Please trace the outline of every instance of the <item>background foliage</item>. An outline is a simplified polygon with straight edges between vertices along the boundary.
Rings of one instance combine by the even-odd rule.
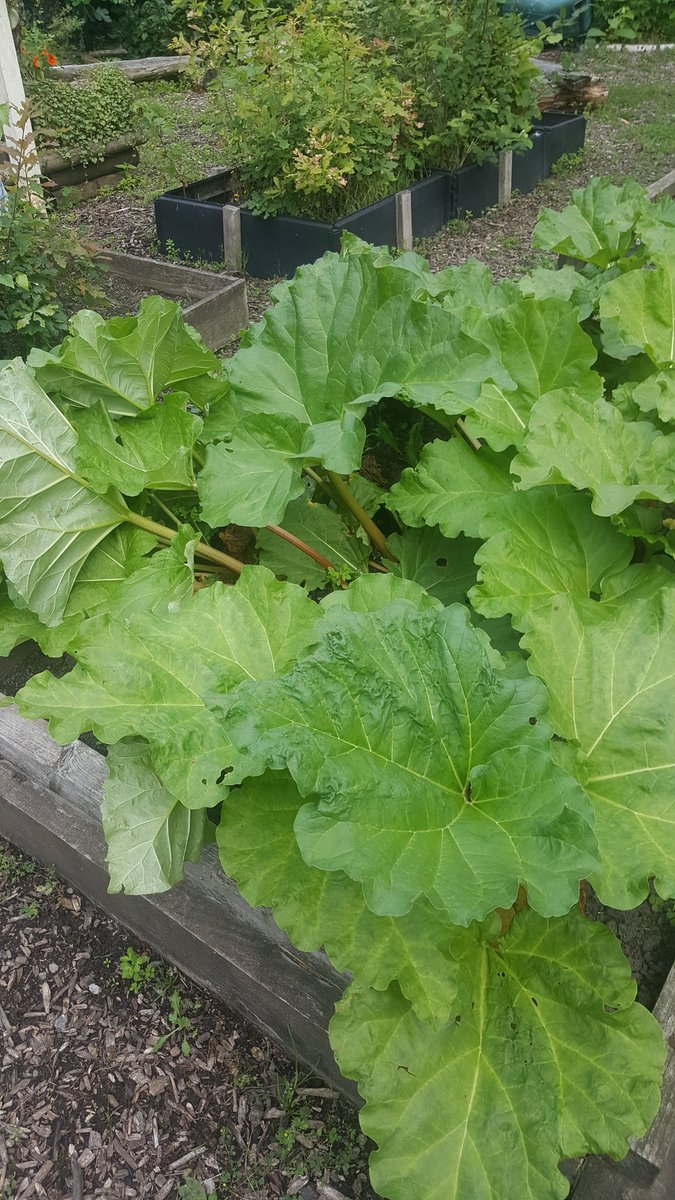
[[[671,41],[675,40],[675,11],[671,0],[630,0],[626,4],[620,0],[595,0],[593,7],[593,25],[608,30],[608,36],[627,41],[640,40]]]
[[[384,41],[398,75],[412,84],[425,133],[424,160],[428,169],[456,169],[469,157],[478,161],[500,149],[527,144],[527,133],[537,112],[536,89],[537,71],[530,59],[537,51],[539,43],[525,37],[520,18],[503,14],[498,0],[406,0],[361,0],[356,6],[359,27],[370,36]]]

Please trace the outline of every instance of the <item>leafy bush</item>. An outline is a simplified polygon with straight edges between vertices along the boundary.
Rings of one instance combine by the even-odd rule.
[[[650,203],[641,187],[595,180],[563,211],[542,214],[536,244],[585,263],[496,284],[477,261],[434,275],[415,253],[395,258],[353,239],[277,288],[273,307],[224,367],[183,326],[177,306],[156,297],[144,302],[137,318],[109,321],[81,312],[62,346],[0,372],[0,556],[8,583],[2,599],[1,650],[33,637],[48,655],[69,651],[78,665],[62,678],[38,674],[16,697],[24,717],[48,717],[53,735],[64,744],[88,729],[110,746],[103,814],[112,892],[167,890],[216,832],[222,863],[252,905],[269,905],[300,950],[325,949],[353,977],[329,1030],[339,1064],[362,1092],[362,1129],[380,1145],[370,1162],[374,1187],[390,1199],[561,1200],[559,1160],[589,1152],[621,1157],[658,1108],[665,1047],[655,1018],[635,1002],[635,985],[615,935],[583,914],[581,881],[589,880],[603,903],[627,910],[647,897],[650,879],[663,899],[675,896],[673,661],[675,653],[675,364],[673,351],[675,202]],[[393,397],[438,432],[390,490],[360,476],[368,412]],[[247,567],[222,551],[221,531],[233,521],[257,535],[258,563]],[[193,524],[162,524],[162,512],[191,510]]]
[[[55,145],[65,156],[78,151],[84,162],[96,160],[106,143],[133,129],[135,124],[135,99],[134,86],[123,72],[111,65],[103,65],[72,83],[61,79],[36,78],[26,86],[33,105],[33,116],[39,141],[43,144]]]
[[[671,0],[629,0],[628,4],[620,0],[595,0],[593,7],[593,24],[607,30],[609,36],[617,40],[636,41],[640,39],[671,42],[675,39],[675,15]]]
[[[121,48],[131,55],[166,54],[171,38],[186,26],[186,15],[169,0],[107,0],[103,3],[81,0],[24,0],[23,6],[28,27],[43,29],[56,35],[69,28],[69,22],[77,22],[77,32],[70,42],[69,48],[76,51],[101,49],[107,47]]]
[[[8,194],[5,202],[0,204],[0,358],[27,353],[31,346],[50,346],[65,333],[69,316],[74,310],[101,297],[99,285],[102,270],[92,260],[90,252],[60,218],[46,210],[40,196],[26,186],[24,172],[28,161],[36,156],[32,136],[25,133],[26,106],[23,117],[17,118],[23,129],[20,143],[13,147],[17,151],[14,170],[4,179]]]
[[[238,52],[211,88],[213,126],[224,141],[231,160],[237,164],[242,196],[253,212],[270,217],[281,213],[332,220],[379,199],[411,181],[418,165],[421,134],[411,86],[398,80],[383,48],[369,47],[353,32],[337,21],[319,19],[311,3],[283,23],[271,23],[237,45]]]
[[[400,77],[409,82],[415,92],[420,119],[424,122],[426,163],[430,168],[455,169],[470,157],[478,162],[498,150],[526,145],[533,118],[537,115],[538,72],[530,60],[537,47],[525,35],[519,18],[503,14],[498,0],[399,0],[360,0],[357,10],[360,29],[385,41]]]

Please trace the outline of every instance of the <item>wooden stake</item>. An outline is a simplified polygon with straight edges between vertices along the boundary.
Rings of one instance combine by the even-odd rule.
[[[241,211],[238,205],[226,204],[223,208],[223,231],[224,261],[226,266],[230,269],[238,271],[242,270],[241,218]]]
[[[397,192],[395,196],[396,218],[396,243],[398,250],[409,251],[413,249],[413,234],[411,192],[408,188]]]
[[[498,204],[507,204],[511,201],[512,188],[513,152],[510,150],[500,152],[499,158],[498,199]]]

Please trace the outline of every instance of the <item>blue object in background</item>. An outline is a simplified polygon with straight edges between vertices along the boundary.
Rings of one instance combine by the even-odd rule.
[[[538,31],[537,22],[544,22],[550,24],[559,19],[563,22],[565,37],[570,38],[582,38],[591,26],[592,8],[591,0],[567,0],[567,3],[562,3],[558,0],[501,0],[504,11],[517,13],[522,16],[526,32],[530,35],[536,35]]]

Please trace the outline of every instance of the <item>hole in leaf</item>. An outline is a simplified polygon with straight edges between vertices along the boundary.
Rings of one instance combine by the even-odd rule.
[[[455,1023],[459,1025],[461,1023],[462,1019],[461,1013],[455,1017]]]
[[[536,1008],[537,1006],[538,1008],[538,1002],[536,998],[535,997],[531,997],[532,1002]]]
[[[116,444],[121,445],[119,446],[123,445],[123,441],[122,437],[118,434],[115,438],[114,441],[115,439]]]
[[[443,567],[447,566],[447,558],[443,557],[436,558],[436,565],[439,567]]]
[[[533,716],[529,717],[529,722],[530,726],[535,726],[537,723],[537,718]]]
[[[216,781],[217,786],[224,781],[225,777],[233,771],[233,766],[225,766],[221,771]]]
[[[466,784],[464,790],[464,798],[469,805],[472,801],[471,796],[472,796],[471,787],[471,781],[469,780]]]

